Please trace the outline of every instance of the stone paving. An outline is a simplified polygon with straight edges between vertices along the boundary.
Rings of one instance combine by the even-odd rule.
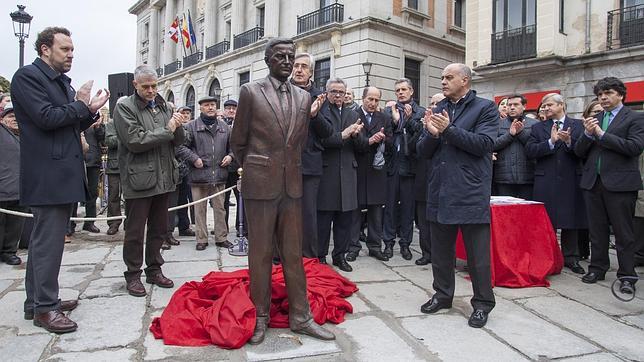
[[[5,361],[119,361],[164,360],[181,361],[222,360],[245,361],[282,360],[311,361],[508,361],[528,360],[603,361],[644,360],[644,293],[641,284],[635,300],[625,303],[614,299],[609,288],[616,275],[613,269],[604,281],[592,286],[581,283],[579,276],[568,272],[550,278],[551,287],[519,289],[495,288],[497,305],[484,329],[471,329],[467,325],[470,308],[471,286],[462,262],[457,268],[455,301],[451,310],[429,315],[420,314],[419,308],[431,295],[432,272],[430,266],[418,267],[412,263],[420,255],[416,236],[413,244],[414,260],[405,262],[397,251],[390,262],[380,262],[363,254],[352,264],[355,272],[342,274],[357,283],[360,290],[350,299],[355,311],[340,325],[326,325],[339,337],[334,342],[323,342],[293,334],[287,329],[270,330],[264,343],[231,351],[214,347],[186,347],[166,346],[159,340],[155,340],[148,329],[152,318],[161,314],[173,291],[186,281],[197,280],[211,270],[231,271],[247,267],[247,258],[229,256],[227,252],[211,246],[203,252],[196,251],[194,238],[178,237],[182,244],[163,253],[165,260],[164,273],[175,281],[175,288],[170,290],[147,285],[148,297],[137,298],[127,295],[122,274],[122,231],[113,237],[77,232],[72,243],[66,245],[59,281],[62,299],[80,298],[80,306],[69,314],[79,325],[78,332],[62,335],[51,334],[22,319],[25,264],[16,267],[0,264],[0,358]],[[25,260],[25,250],[18,254]],[[615,255],[610,255],[616,267]],[[644,275],[644,267],[637,270]]]

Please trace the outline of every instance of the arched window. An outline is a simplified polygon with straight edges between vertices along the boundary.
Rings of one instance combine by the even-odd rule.
[[[168,94],[166,101],[174,104],[175,103],[175,99],[174,95],[172,91],[171,90]]]
[[[191,108],[193,116],[195,113],[195,93],[194,89],[191,85],[187,90],[186,95],[186,100],[185,105],[190,108]]]
[[[217,108],[221,108],[220,105],[220,98],[222,90],[219,81],[215,78],[211,83],[209,88],[208,95],[211,96],[215,97],[217,100]]]

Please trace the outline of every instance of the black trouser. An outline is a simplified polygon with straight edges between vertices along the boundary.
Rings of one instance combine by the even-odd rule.
[[[578,247],[580,258],[588,258],[590,254],[590,243],[589,230],[587,229],[578,229]]]
[[[433,296],[442,302],[451,304],[454,295],[455,285],[455,248],[458,229],[461,230],[466,251],[468,269],[472,284],[473,292],[471,304],[474,309],[481,309],[487,312],[491,311],[496,305],[491,283],[490,246],[490,224],[471,224],[449,225],[430,222],[432,266],[434,280],[433,287],[436,292]]]
[[[634,229],[634,233],[636,240],[636,245],[635,259],[637,264],[644,264],[644,217],[634,217],[633,223]]]
[[[348,251],[360,252],[361,248],[359,237],[366,220],[367,236],[365,243],[369,250],[382,251],[382,230],[383,210],[382,205],[364,205],[354,212],[351,229],[351,233]],[[361,212],[366,208],[366,213]]]
[[[409,246],[413,236],[413,227],[415,207],[414,192],[414,176],[401,176],[397,174],[387,176],[386,200],[384,214],[383,241],[387,244],[393,245],[395,241],[398,219],[400,223],[400,237],[399,244],[402,246]],[[398,201],[400,204],[398,208]]]
[[[603,185],[599,176],[592,190],[584,190],[591,242],[591,260],[589,271],[603,274],[610,269],[609,248],[610,230],[608,225],[613,225],[618,262],[617,277],[630,276],[638,277],[634,269],[634,256],[637,248],[633,228],[633,217],[637,195],[637,191],[627,192],[615,192],[607,190]]]
[[[561,229],[561,235],[560,240],[561,248],[564,259],[565,264],[568,265],[578,262],[580,260],[578,242],[578,229]]]
[[[416,213],[419,232],[419,242],[423,257],[431,259],[431,242],[430,223],[427,218],[426,213],[427,203],[422,201],[416,201]]]
[[[58,278],[64,247],[64,240],[71,213],[72,204],[63,204],[59,205],[32,206],[31,210],[33,214],[33,228],[29,245],[25,281],[26,299],[24,305],[24,311],[33,311],[37,314],[48,312],[59,308],[59,289]]]
[[[168,215],[167,234],[168,236],[172,235],[175,228],[178,224],[177,216],[178,210],[173,211],[168,211]],[[178,201],[180,190],[180,188],[178,184],[175,191],[168,193],[168,208],[172,208],[176,206]]]
[[[86,167],[88,186],[89,197],[85,203],[85,217],[91,218],[97,216],[96,200],[98,195],[98,181],[100,172],[100,168],[97,166],[95,167]],[[94,224],[94,221],[86,221],[83,225],[89,225]]]
[[[303,257],[314,258],[319,256],[318,247],[319,247],[318,236],[317,203],[318,192],[320,183],[320,176],[314,175],[302,175],[303,185],[302,208],[302,225],[303,229],[302,252]]]
[[[144,239],[145,241],[145,261],[146,265],[145,272],[147,276],[155,275],[161,272],[161,267],[164,262],[160,251],[167,231],[168,213],[168,193],[148,197],[126,200],[126,210],[127,222],[125,226],[125,232],[123,250],[123,256],[127,269],[124,273],[125,279],[128,281],[140,278],[144,252]],[[145,233],[147,223],[147,235]]]
[[[231,191],[226,191],[224,198],[224,207],[226,211],[225,218],[226,225],[229,225],[228,221],[230,212],[230,199]],[[225,188],[228,188],[236,185],[239,178],[238,172],[229,172],[228,177],[226,181]],[[236,213],[235,227],[237,237],[241,236],[239,232],[240,227],[239,222],[240,224],[239,213]],[[237,205],[239,205],[239,192],[236,187],[233,191]]]
[[[496,189],[497,195],[502,196],[510,196],[527,200],[533,200],[533,184],[512,184],[496,183]]]
[[[107,215],[108,217],[115,216],[121,216],[121,197],[120,178],[120,174],[108,174],[108,200]],[[111,220],[106,223],[111,227],[118,228],[122,222],[121,218],[116,220]]]
[[[333,223],[333,233],[334,247],[332,253],[333,260],[343,258],[345,253],[348,251],[349,241],[354,210],[346,211],[322,211],[318,210],[317,214],[318,232],[318,257],[324,257],[328,254],[330,242],[331,226]]]
[[[194,219],[194,207],[192,206],[188,208],[183,208],[176,211],[178,218],[177,226],[180,231],[185,230],[189,228],[191,223],[188,214],[190,212],[193,221]],[[182,181],[178,187],[179,191],[178,196],[177,205],[184,205],[192,201],[191,189],[186,176],[182,180]]]
[[[0,213],[0,255],[5,256],[11,256],[16,254],[25,218],[4,213]],[[27,208],[20,206],[18,199],[14,201],[0,201],[0,208],[21,212],[25,212]]]

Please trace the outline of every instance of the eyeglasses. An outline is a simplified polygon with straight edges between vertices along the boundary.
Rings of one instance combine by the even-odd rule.
[[[344,95],[345,93],[345,91],[341,90],[330,90],[326,92],[337,95]]]

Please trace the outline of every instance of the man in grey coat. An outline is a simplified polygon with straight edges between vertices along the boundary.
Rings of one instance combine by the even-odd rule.
[[[419,157],[431,158],[427,199],[427,217],[430,222],[432,265],[434,278],[433,287],[436,292],[431,299],[421,307],[421,312],[430,314],[446,308],[451,308],[455,288],[454,271],[455,245],[458,229],[462,232],[474,294],[471,303],[474,310],[467,323],[472,327],[481,328],[486,324],[488,313],[495,307],[495,299],[492,290],[490,264],[490,201],[492,170],[492,149],[498,130],[498,110],[493,102],[476,96],[476,92],[471,89],[471,70],[465,64],[449,64],[442,72],[442,90],[446,98],[437,104],[434,110],[427,111],[424,119],[425,130],[417,145]]]

